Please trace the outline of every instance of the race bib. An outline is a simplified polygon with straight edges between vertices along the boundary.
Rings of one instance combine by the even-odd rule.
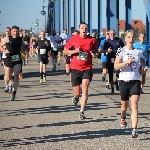
[[[35,45],[35,42],[31,43],[34,45]]]
[[[84,52],[82,52],[80,51],[78,56],[77,59],[83,60],[87,61],[88,57],[88,53]]]
[[[111,58],[111,63],[114,63],[115,62],[115,58]]]
[[[11,56],[12,63],[13,62],[21,60],[20,59],[19,55],[15,55]]]
[[[46,49],[40,49],[40,53],[41,55],[46,53]]]
[[[58,51],[56,50],[58,49],[53,47],[53,51]]]
[[[27,45],[28,45],[28,41],[24,41],[24,44]]]

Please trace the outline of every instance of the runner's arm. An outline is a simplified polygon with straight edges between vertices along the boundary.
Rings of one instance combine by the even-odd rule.
[[[1,43],[0,44],[0,49],[2,52],[6,52],[6,48],[5,50],[4,47],[2,47],[8,43],[8,40],[6,39],[2,39]]]
[[[143,66],[141,67],[146,67],[145,60],[144,58],[140,58],[140,64]]]
[[[79,48],[73,49],[74,45],[73,46],[74,38],[73,36],[72,38],[68,40],[65,47],[64,46],[63,54],[66,55],[70,55],[70,56],[74,54],[79,52]]]

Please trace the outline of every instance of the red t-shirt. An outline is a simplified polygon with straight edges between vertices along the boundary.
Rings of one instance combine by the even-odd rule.
[[[80,48],[80,52],[76,54],[73,54],[72,58],[71,59],[70,68],[73,69],[81,71],[92,69],[92,57],[90,51],[94,50],[98,50],[98,44],[95,38],[90,37],[92,36],[88,36],[85,38],[81,38],[80,35],[75,35],[70,38],[66,44],[65,48],[69,50],[70,49],[73,47],[75,48],[73,49]]]

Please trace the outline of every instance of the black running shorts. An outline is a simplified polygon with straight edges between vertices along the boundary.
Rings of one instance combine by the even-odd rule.
[[[132,80],[128,82],[122,81],[123,80],[119,81],[119,87],[121,96],[121,100],[124,101],[129,100],[129,96],[130,97],[133,95],[139,95],[140,97],[140,84],[141,84],[140,80]]]
[[[44,64],[48,64],[49,60],[48,61],[48,56],[46,55],[38,55],[38,60],[39,64],[41,62]]]
[[[22,64],[22,62],[21,57],[19,61],[16,61],[12,62],[11,57],[6,57],[4,60],[4,65],[7,67],[12,68],[17,64]]]
[[[91,83],[93,75],[91,68],[90,70],[81,71],[72,69],[71,68],[71,73],[72,87],[79,86],[82,82],[83,79],[89,79]]]
[[[106,62],[102,62],[102,69],[107,69],[108,67],[108,63]]]

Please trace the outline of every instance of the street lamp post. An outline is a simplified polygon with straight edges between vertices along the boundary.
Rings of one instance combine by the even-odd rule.
[[[36,19],[35,26],[37,26],[39,30],[39,20],[43,25],[45,29],[45,26],[43,22],[42,23],[41,19]]]
[[[43,6],[42,7],[41,15],[45,16],[45,31],[46,31],[46,11],[45,11],[45,8],[47,8],[47,7],[50,8],[50,13],[51,13],[51,6],[44,6],[44,2],[45,0],[43,0]],[[55,0],[49,0],[50,1],[50,3],[53,3],[54,4]],[[50,17],[51,17],[50,21],[52,22],[51,18],[52,19],[51,14],[50,14]],[[50,27],[50,30],[51,30],[51,27]],[[51,24],[51,23],[50,23]],[[50,26],[51,26],[51,25]]]
[[[46,11],[43,9],[49,6],[43,6],[43,8],[41,12],[41,15],[45,16],[45,32],[46,30]]]
[[[39,28],[35,28],[31,27],[33,26],[33,23],[36,27],[35,23],[36,24],[35,20],[31,25],[30,32],[31,35],[33,33],[33,29],[38,29],[38,33],[39,32]]]

